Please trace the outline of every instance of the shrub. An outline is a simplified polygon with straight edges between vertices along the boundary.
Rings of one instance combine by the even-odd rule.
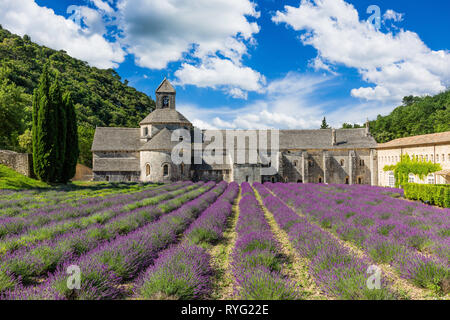
[[[412,200],[417,200],[441,207],[450,208],[450,185],[436,185],[414,184],[408,184],[404,186],[405,197]]]

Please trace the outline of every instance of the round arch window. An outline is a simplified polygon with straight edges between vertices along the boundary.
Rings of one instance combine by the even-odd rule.
[[[169,166],[168,164],[164,164],[163,167],[163,174],[164,176],[168,176],[169,174]]]
[[[147,163],[146,166],[146,176],[149,176],[151,172],[151,169],[150,164]]]

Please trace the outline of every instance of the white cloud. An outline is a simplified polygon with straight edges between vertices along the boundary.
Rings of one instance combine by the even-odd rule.
[[[175,76],[179,79],[176,83],[181,85],[190,84],[200,87],[209,87],[214,88],[223,87],[232,96],[246,99],[247,95],[246,91],[254,91],[261,92],[265,83],[265,78],[259,73],[248,67],[237,65],[230,60],[226,59],[222,59],[215,57],[207,57],[201,65],[195,66],[185,63],[183,63],[181,68],[175,72]]]
[[[115,67],[124,60],[125,53],[118,43],[113,43],[109,42],[103,37],[104,27],[101,21],[101,17],[95,10],[85,7],[81,7],[81,11],[87,28],[83,29],[71,20],[55,14],[54,10],[47,8],[38,6],[33,0],[16,0],[12,1],[0,0],[0,20],[3,26],[12,32],[21,35],[28,34],[36,43],[58,50],[66,50],[70,56],[86,61],[92,65],[102,68],[108,68]]]
[[[301,37],[302,44],[314,46],[318,51],[319,63],[339,65],[357,69],[365,81],[373,86],[352,89],[352,96],[368,100],[397,102],[407,95],[414,95],[435,94],[445,90],[446,86],[450,81],[450,55],[448,51],[434,51],[428,48],[415,32],[401,30],[395,34],[391,32],[387,33],[377,32],[373,26],[364,21],[360,21],[358,14],[354,7],[343,0],[303,0],[299,7],[285,6],[284,12],[278,11],[272,20],[277,23],[284,23],[298,31],[304,31]],[[391,10],[385,14],[385,18],[401,20],[400,15]]]
[[[298,73],[290,72],[285,77],[275,80],[268,84],[264,98],[255,102],[236,109],[225,108],[216,108],[212,110],[198,107],[194,105],[182,105],[177,108],[201,128],[205,129],[212,124],[213,128],[228,129],[262,129],[266,128],[295,129],[299,129],[318,128],[324,113],[325,105],[315,102],[312,97],[319,95],[320,90],[324,89],[333,80],[333,76],[324,76],[302,75]]]
[[[256,10],[254,3],[249,0],[168,0],[164,1],[156,0],[119,0],[117,5],[119,21],[119,26],[124,32],[124,41],[127,45],[128,52],[134,54],[136,62],[139,66],[155,69],[165,68],[169,62],[184,60],[188,57],[195,62],[184,62],[180,70],[175,73],[178,79],[178,84],[190,84],[202,87],[221,88],[232,96],[242,98],[247,96],[247,91],[260,91],[263,84],[263,77],[257,72],[246,66],[242,65],[242,58],[247,52],[248,46],[255,43],[253,35],[259,32],[259,27],[256,22],[250,22],[247,18],[258,18],[259,14]]]

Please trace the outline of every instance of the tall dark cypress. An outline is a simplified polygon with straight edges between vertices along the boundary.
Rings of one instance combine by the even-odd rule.
[[[50,88],[51,105],[55,114],[54,119],[55,123],[57,146],[53,155],[54,159],[55,171],[52,180],[56,182],[63,182],[62,176],[63,176],[65,156],[66,154],[65,150],[66,148],[66,114],[65,107],[63,101],[60,87],[58,77],[52,84]]]
[[[66,141],[65,156],[64,167],[62,177],[62,181],[65,182],[69,181],[74,176],[76,171],[76,167],[79,155],[78,135],[77,126],[77,119],[74,104],[72,99],[70,93],[66,92],[63,96],[63,105],[65,106],[66,118]]]
[[[34,129],[33,157],[34,169],[36,175],[40,180],[48,182],[54,182],[55,172],[55,161],[57,149],[57,141],[55,123],[55,112],[49,95],[50,85],[48,65],[45,65],[40,80],[39,86],[37,90],[36,95],[33,100],[36,105],[37,115],[36,121],[32,124],[36,125]]]

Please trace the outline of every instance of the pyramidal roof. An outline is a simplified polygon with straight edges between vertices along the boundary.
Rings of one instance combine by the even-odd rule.
[[[161,83],[156,90],[156,93],[175,93],[176,91],[170,82],[170,81],[165,78],[164,79]]]
[[[148,115],[145,119],[140,122],[140,125],[151,124],[171,124],[186,125],[190,126],[192,125],[190,121],[180,113],[174,109],[168,108],[164,108],[162,109],[156,109]]]

